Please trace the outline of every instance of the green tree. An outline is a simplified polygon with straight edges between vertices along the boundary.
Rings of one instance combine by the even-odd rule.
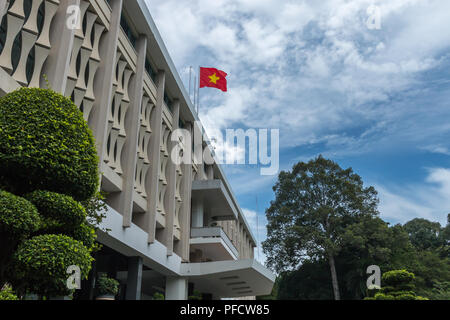
[[[268,239],[262,244],[267,257],[268,266],[279,272],[295,269],[306,259],[317,260],[327,260],[331,276],[334,298],[339,301],[340,293],[335,259],[343,247],[346,228],[365,217],[372,217],[378,215],[377,206],[378,202],[377,193],[373,187],[364,188],[362,179],[349,168],[344,170],[336,162],[319,157],[306,163],[302,162],[295,165],[291,172],[282,171],[279,175],[278,180],[273,189],[275,193],[275,198],[266,212],[268,223]]]
[[[417,248],[421,250],[430,249],[435,249],[439,247],[444,244],[443,239],[441,235],[442,229],[440,223],[436,222],[432,222],[428,220],[421,218],[416,218],[404,224],[404,229],[409,235],[410,240],[413,245]]]

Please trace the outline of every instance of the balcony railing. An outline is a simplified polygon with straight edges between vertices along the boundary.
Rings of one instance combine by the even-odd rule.
[[[238,251],[232,243],[231,241],[221,227],[206,227],[202,228],[191,228],[191,238],[221,238],[227,247],[233,254],[238,260],[239,256],[239,255]]]

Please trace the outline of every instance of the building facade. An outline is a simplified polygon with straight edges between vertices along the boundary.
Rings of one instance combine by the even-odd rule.
[[[101,189],[107,193],[108,211],[101,228],[110,232],[99,231],[98,238],[104,248],[98,253],[91,277],[84,284],[83,298],[92,298],[96,274],[104,271],[121,282],[121,299],[150,299],[155,292],[163,293],[167,299],[185,299],[196,289],[206,298],[241,297],[269,294],[274,282],[274,275],[254,259],[255,239],[220,166],[211,154],[210,145],[188,95],[152,19],[145,0],[0,0],[0,96],[23,86],[50,88],[71,98],[80,109],[93,132],[100,161]],[[173,162],[173,153],[180,158],[192,154],[193,161]],[[202,161],[204,153],[213,161]],[[184,129],[181,136],[178,129]]]

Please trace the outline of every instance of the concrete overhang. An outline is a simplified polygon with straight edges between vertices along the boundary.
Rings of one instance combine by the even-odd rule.
[[[100,230],[97,231],[98,241],[125,256],[138,256],[143,258],[144,265],[162,274],[167,275],[175,276],[179,275],[179,270],[182,260],[175,252],[170,257],[167,253],[167,248],[161,243],[156,240],[153,244],[148,244],[148,234],[136,225],[132,223],[129,228],[123,228],[123,216],[111,207],[107,206],[106,216],[100,224]],[[109,230],[107,233],[102,230]]]
[[[194,253],[196,249],[201,250],[204,258],[209,259],[212,261],[237,260],[239,256],[239,254],[237,250],[220,226],[213,228],[191,228],[190,251]]]
[[[228,191],[221,180],[218,179],[214,180],[194,180],[192,183],[192,200],[199,200],[203,201],[205,211],[208,211],[210,217],[215,218],[218,220],[230,220],[238,218],[238,212],[232,199]]]
[[[190,263],[182,264],[181,269],[181,275],[186,277],[193,283],[195,289],[203,292],[212,292],[216,297],[227,298],[266,295],[271,293],[276,278],[273,273],[255,260],[251,259],[243,260],[212,262],[200,263]]]

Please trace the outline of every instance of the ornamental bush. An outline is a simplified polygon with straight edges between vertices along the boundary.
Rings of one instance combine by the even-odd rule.
[[[23,198],[14,195],[5,191],[0,190],[0,288],[6,281],[6,271],[11,261],[13,253],[20,241],[21,241],[37,230],[40,224],[40,218],[37,209],[30,202]]]
[[[106,275],[102,274],[97,278],[96,285],[97,293],[99,296],[104,295],[113,295],[113,296],[117,295],[117,294],[119,290],[119,282],[116,280],[112,278],[108,278]]]
[[[409,285],[415,280],[415,276],[413,273],[409,272],[406,270],[393,270],[383,274],[382,279],[383,285],[394,287],[394,288],[400,286],[405,285]]]
[[[0,99],[0,180],[7,180],[6,185],[13,190],[7,190],[17,194],[23,194],[38,190],[48,190],[73,196],[78,201],[86,200],[95,195],[98,187],[98,159],[93,136],[77,106],[69,99],[48,89],[28,88],[22,88],[8,94]]]
[[[25,198],[35,205],[39,212],[43,217],[43,224],[40,228],[48,233],[56,233],[69,231],[81,225],[85,221],[87,216],[84,207],[78,202],[69,196],[57,193],[38,190],[26,195]]]
[[[414,274],[405,270],[393,270],[383,274],[382,279],[382,285],[381,292],[375,294],[375,300],[426,300],[426,299],[416,295],[417,294],[413,291],[415,288],[414,282],[415,278]]]
[[[75,228],[69,233],[67,234],[76,240],[81,241],[84,245],[89,251],[93,251],[97,248],[96,243],[97,236],[95,230],[95,228],[85,222]]]
[[[20,292],[26,291],[48,297],[69,295],[74,291],[67,288],[68,275],[66,272],[68,267],[72,265],[79,266],[81,273],[81,279],[87,279],[91,266],[92,258],[89,251],[81,242],[64,235],[47,235],[37,236],[23,242],[15,253],[12,265],[14,272],[13,286]]]
[[[0,228],[1,246],[5,246],[8,241],[15,241],[23,239],[38,229],[40,222],[40,217],[35,206],[26,199],[16,196],[8,192],[0,190]]]

